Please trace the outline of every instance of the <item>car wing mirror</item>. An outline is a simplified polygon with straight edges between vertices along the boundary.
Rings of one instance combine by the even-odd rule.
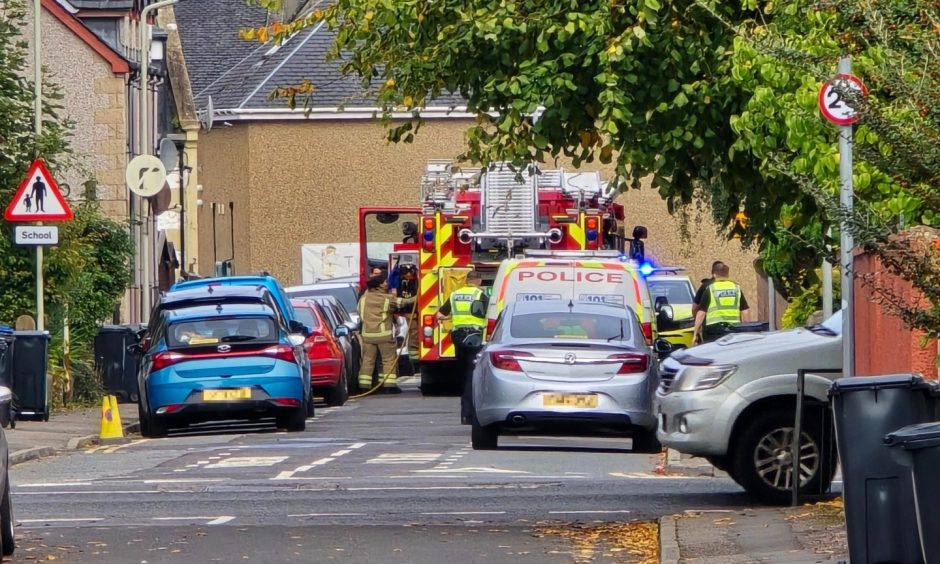
[[[674,311],[671,305],[662,305],[659,310],[658,314],[660,318],[664,320],[671,321],[674,319]]]
[[[288,341],[292,346],[296,347],[300,346],[304,344],[306,340],[305,336],[301,334],[289,334],[288,337]]]
[[[0,386],[0,405],[7,405],[11,403],[13,398],[13,393],[10,387],[4,386]]]
[[[656,353],[662,358],[669,355],[674,349],[673,345],[668,341],[664,339],[656,339],[653,344],[653,348]]]
[[[350,333],[349,327],[345,325],[340,325],[335,328],[334,334],[338,337],[348,337]]]
[[[131,354],[138,355],[143,354],[144,350],[141,344],[136,343],[132,343],[126,347],[126,351]]]
[[[291,320],[289,324],[291,333],[298,334],[305,338],[311,335],[311,329],[302,323],[296,320]]]

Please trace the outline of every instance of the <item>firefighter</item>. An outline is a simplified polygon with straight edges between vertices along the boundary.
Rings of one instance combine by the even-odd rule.
[[[416,298],[418,290],[416,267],[412,264],[404,264],[399,267],[399,281],[396,288],[392,290],[393,295],[404,298]],[[408,356],[416,370],[420,359],[418,339],[418,324],[413,317],[409,317],[408,322],[409,335],[408,342]]]
[[[748,320],[749,314],[749,307],[740,286],[735,282],[729,279],[730,270],[728,266],[717,260],[713,265],[713,279],[703,287],[695,316],[694,334],[693,339],[694,343],[710,342],[729,332],[730,327]]]
[[[448,301],[442,305],[436,316],[439,321],[450,316],[452,323],[451,339],[455,347],[457,363],[463,379],[463,389],[461,397],[461,420],[463,424],[469,424],[472,411],[472,372],[474,355],[479,350],[464,346],[464,339],[471,334],[478,333],[482,336],[486,323],[485,315],[481,317],[474,316],[471,311],[473,302],[481,301],[485,312],[488,302],[488,296],[480,287],[482,276],[475,269],[468,273],[466,285],[452,292]]]
[[[359,388],[369,390],[372,386],[372,374],[377,362],[377,357],[381,357],[382,369],[379,375],[380,382],[384,380],[384,392],[393,394],[402,393],[397,384],[397,366],[398,356],[394,328],[393,313],[410,310],[416,298],[400,298],[388,294],[388,285],[384,275],[370,276],[366,284],[366,291],[359,300],[358,309],[362,325],[361,335],[362,339],[362,360],[358,378]]]

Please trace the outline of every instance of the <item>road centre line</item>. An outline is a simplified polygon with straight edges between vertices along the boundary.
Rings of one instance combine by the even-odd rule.
[[[507,513],[504,511],[457,511],[453,512],[426,512],[420,513],[420,515],[427,516],[448,516],[471,515],[501,515]]]
[[[559,510],[557,511],[549,511],[548,514],[628,514],[633,511],[627,510]]]
[[[47,519],[17,519],[17,522],[22,523],[43,523],[76,522],[95,522],[103,520],[103,518],[49,518]]]
[[[205,524],[211,526],[216,525],[220,525],[225,524],[235,519],[235,516],[222,516],[209,522]]]
[[[291,518],[310,517],[336,517],[359,516],[366,516],[369,514],[363,513],[311,513],[307,514],[290,514],[287,516]]]
[[[162,521],[208,521],[205,525],[221,525],[229,522],[235,519],[235,516],[200,516],[184,517],[154,517],[153,520]]]

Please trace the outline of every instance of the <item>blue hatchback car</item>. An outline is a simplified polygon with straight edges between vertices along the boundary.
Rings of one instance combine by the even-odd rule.
[[[252,419],[275,415],[278,427],[293,431],[303,431],[313,405],[309,372],[305,367],[306,353],[301,335],[291,334],[283,317],[265,304],[219,303],[162,311],[151,324],[150,346],[144,354],[138,376],[140,388],[139,415],[142,435],[153,437],[165,436],[169,426],[214,419]]]

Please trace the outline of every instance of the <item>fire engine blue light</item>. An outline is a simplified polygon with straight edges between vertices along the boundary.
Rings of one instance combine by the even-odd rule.
[[[588,230],[587,233],[587,239],[591,241],[593,241],[597,239],[597,231],[595,230]]]
[[[430,230],[426,230],[428,231],[424,231],[424,240],[429,242],[433,240],[434,236],[434,232]]]
[[[653,265],[649,262],[643,262],[639,268],[639,272],[644,276],[648,276],[653,273],[655,269]]]

